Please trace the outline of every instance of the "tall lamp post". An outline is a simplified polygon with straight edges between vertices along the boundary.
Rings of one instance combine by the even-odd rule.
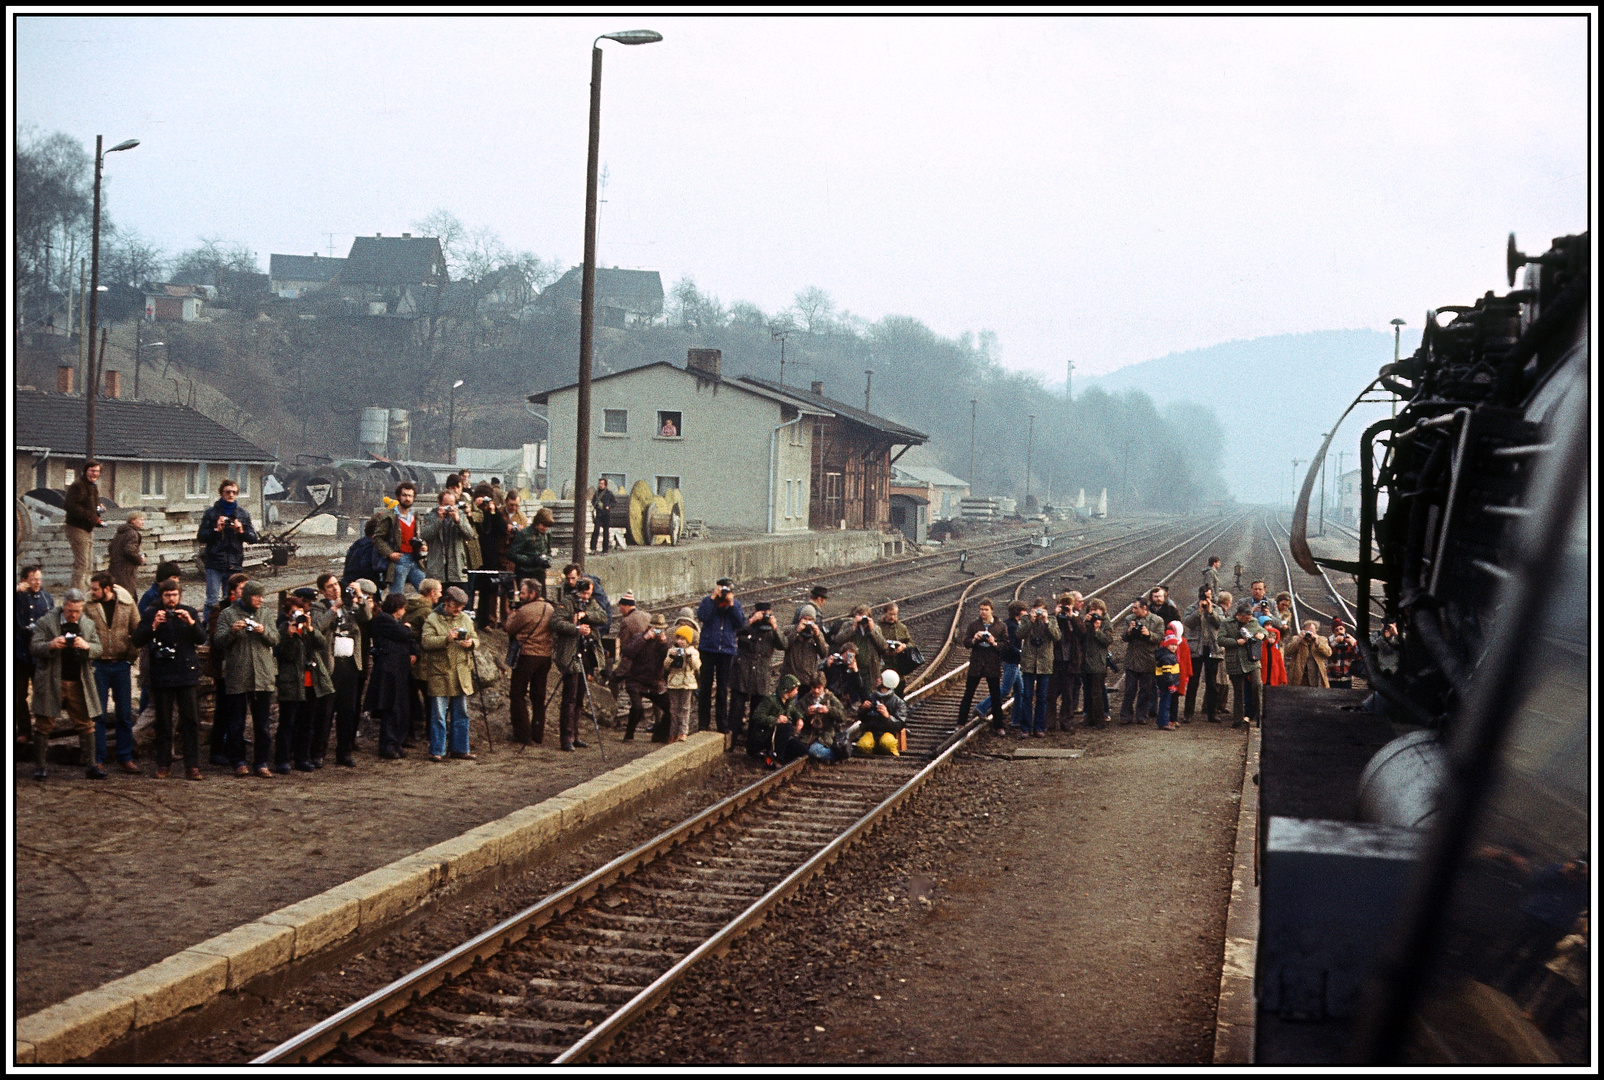
[[[1292,504],[1295,509],[1297,498],[1297,472],[1298,466],[1308,459],[1292,459],[1293,482],[1292,495]]]
[[[1406,324],[1405,320],[1398,318],[1394,318],[1391,322],[1395,331],[1395,347],[1394,364],[1398,363],[1400,359],[1401,337],[1401,328]],[[1392,415],[1396,417],[1396,395],[1394,395],[1392,402]]]
[[[975,463],[976,431],[977,399],[971,399],[971,447],[969,459],[969,480],[972,496],[976,490]]]
[[[448,445],[447,450],[448,464],[455,465],[454,426],[454,402],[456,389],[464,385],[465,380],[459,379],[451,384],[448,417]]]
[[[587,547],[582,529],[586,484],[589,473],[589,442],[591,415],[591,384],[595,290],[595,257],[598,190],[599,129],[602,57],[599,41],[605,39],[629,46],[660,42],[663,35],[651,30],[631,30],[601,35],[593,41],[589,125],[584,250],[582,278],[580,349],[576,437],[576,466],[573,525],[573,562],[583,567]]]
[[[93,194],[92,242],[91,259],[91,285],[89,295],[89,357],[88,366],[90,378],[86,380],[86,427],[85,460],[92,458],[94,453],[96,383],[99,377],[94,351],[93,336],[98,327],[98,285],[101,184],[104,154],[128,150],[140,145],[137,139],[129,139],[103,152],[103,136],[97,134]]]
[[[1024,509],[1029,510],[1031,502],[1031,472],[1033,441],[1034,414],[1028,414],[1028,421],[1027,448]]]

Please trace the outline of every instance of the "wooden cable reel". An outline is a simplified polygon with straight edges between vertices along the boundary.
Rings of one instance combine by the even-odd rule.
[[[683,530],[685,516],[683,498],[678,488],[672,489],[664,495],[656,495],[645,480],[637,480],[630,493],[628,511],[628,524],[630,540],[639,547],[657,544],[676,545]]]

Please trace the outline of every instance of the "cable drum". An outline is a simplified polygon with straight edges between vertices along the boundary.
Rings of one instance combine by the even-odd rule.
[[[1420,730],[1405,735],[1383,746],[1366,765],[1358,785],[1359,817],[1361,821],[1419,829],[1429,828],[1435,821],[1439,809],[1440,793],[1446,781],[1448,768],[1447,753],[1434,730]]]

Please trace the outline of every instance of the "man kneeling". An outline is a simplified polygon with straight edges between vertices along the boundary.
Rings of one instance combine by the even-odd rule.
[[[905,702],[894,692],[900,683],[900,677],[893,669],[882,670],[875,691],[858,704],[859,736],[855,744],[860,751],[866,754],[881,752],[897,756],[906,750],[906,730],[907,710]]]

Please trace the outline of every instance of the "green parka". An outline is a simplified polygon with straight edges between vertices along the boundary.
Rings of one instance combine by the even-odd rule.
[[[440,612],[431,613],[424,622],[421,637],[421,657],[419,666],[431,697],[468,696],[474,694],[472,650],[462,642],[451,637],[453,630],[466,630],[468,639],[478,645],[478,638],[472,620],[463,611],[451,618]]]
[[[62,609],[58,606],[36,621],[29,648],[34,664],[32,703],[30,709],[34,715],[54,719],[61,711],[61,650],[51,648],[50,643],[60,635]],[[96,676],[91,661],[101,657],[102,649],[96,627],[86,612],[79,620],[80,634],[89,646],[87,651],[79,650],[82,659],[80,676],[84,689],[88,716],[92,718],[102,715],[101,696],[97,689]]]
[[[277,688],[278,666],[275,653],[279,640],[278,630],[265,620],[265,612],[248,610],[242,600],[223,610],[217,617],[218,630],[214,640],[224,651],[223,670],[226,693],[271,692]],[[245,619],[253,619],[264,625],[260,633],[244,629]]]

